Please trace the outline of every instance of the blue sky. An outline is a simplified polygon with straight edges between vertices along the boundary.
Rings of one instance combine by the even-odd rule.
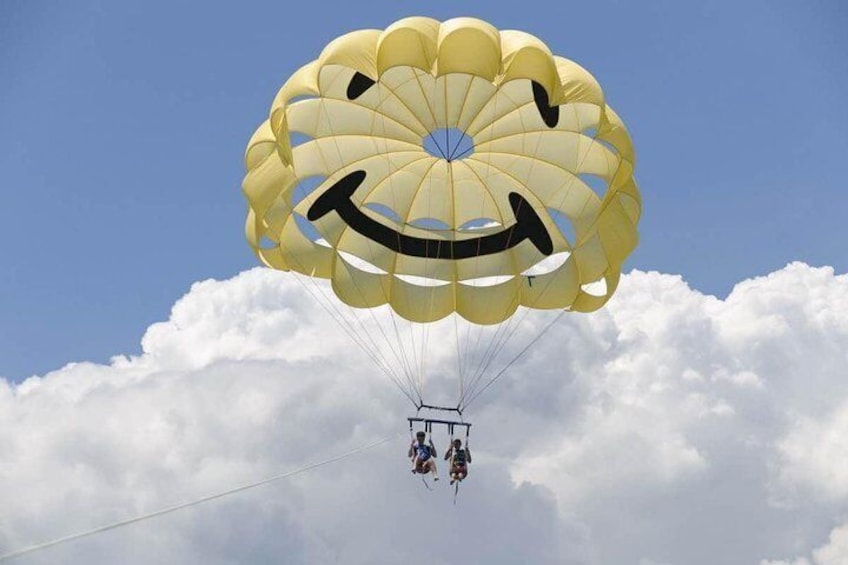
[[[241,232],[246,207],[240,191],[243,147],[284,79],[337,35],[362,27],[383,27],[402,16],[421,14],[443,19],[466,14],[484,18],[500,28],[522,29],[540,37],[558,54],[577,60],[599,79],[610,102],[628,126],[637,146],[637,175],[644,199],[641,244],[627,267],[678,274],[700,291],[725,296],[739,280],[773,271],[795,259],[848,271],[848,195],[844,182],[848,149],[848,42],[843,35],[848,9],[842,2],[547,2],[493,2],[460,8],[456,2],[398,3],[261,3],[218,5],[178,2],[115,3],[111,2],[39,3],[12,0],[0,5],[0,376],[17,381],[76,360],[104,361],[116,353],[137,353],[141,336],[150,323],[167,318],[172,304],[197,280],[229,277],[256,264]]]
[[[422,553],[411,539],[437,540],[434,558],[497,563],[830,565],[848,562],[848,257],[845,247],[848,63],[845,2],[490,2],[459,8],[457,2],[264,3],[104,2],[53,3],[0,0],[0,477],[0,554],[220,492],[361,447],[387,436],[395,439],[363,455],[232,497],[30,555],[20,563],[220,563],[245,562],[337,563],[416,562]],[[557,53],[578,61],[596,76],[635,140],[644,206],[640,246],[627,263],[628,274],[608,306],[591,315],[564,316],[465,416],[473,421],[474,466],[455,507],[444,479],[430,493],[409,473],[406,401],[289,276],[256,266],[242,232],[246,206],[240,190],[243,148],[282,82],[333,38],[355,28],[381,27],[412,13],[444,19],[466,14],[538,35]],[[427,344],[428,397],[454,390],[455,342],[435,338]],[[537,335],[542,317],[522,325],[518,338]],[[446,431],[434,438],[443,450]]]

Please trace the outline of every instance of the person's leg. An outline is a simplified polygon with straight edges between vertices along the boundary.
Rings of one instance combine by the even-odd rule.
[[[430,470],[434,476],[434,480],[438,481],[439,479],[437,468],[435,461],[435,460],[431,459],[426,462],[429,466]]]

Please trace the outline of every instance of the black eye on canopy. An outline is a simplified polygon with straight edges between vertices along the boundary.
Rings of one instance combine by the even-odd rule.
[[[347,98],[350,100],[355,100],[376,83],[375,81],[363,74],[356,71],[349,84],[347,90]]]
[[[543,121],[549,128],[553,128],[557,126],[559,118],[559,106],[555,105],[551,106],[548,94],[543,86],[535,81],[531,81],[534,99],[537,108]],[[349,100],[355,100],[375,84],[374,80],[359,72],[355,72],[348,86],[346,94]]]
[[[535,103],[540,115],[545,123],[549,128],[553,128],[557,126],[559,117],[559,106],[551,106],[549,103],[549,97],[544,87],[535,81],[532,81],[532,87]]]

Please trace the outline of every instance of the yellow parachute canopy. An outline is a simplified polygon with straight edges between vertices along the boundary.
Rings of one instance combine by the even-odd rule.
[[[593,311],[607,302],[617,287],[623,261],[637,244],[641,199],[633,176],[635,151],[623,122],[605,103],[601,87],[587,71],[570,60],[553,55],[540,39],[519,31],[500,31],[484,21],[465,17],[444,21],[416,17],[399,20],[384,30],[358,30],[331,41],[316,60],[295,71],[276,96],[269,117],[256,131],[247,146],[243,190],[249,204],[246,232],[250,244],[266,266],[330,280],[336,297],[353,308],[373,308],[387,303],[399,316],[414,322],[432,322],[455,312],[474,324],[499,324],[519,308]]]

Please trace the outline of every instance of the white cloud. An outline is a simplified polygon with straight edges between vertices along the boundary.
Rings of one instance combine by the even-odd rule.
[[[848,277],[797,263],[768,276],[741,282],[725,301],[690,290],[679,276],[635,272],[625,277],[613,302],[594,315],[567,315],[472,408],[474,464],[456,507],[444,483],[430,493],[407,471],[404,436],[371,452],[256,490],[22,558],[21,563],[86,562],[168,563],[285,561],[291,563],[474,562],[710,564],[758,562],[763,556],[812,555],[815,565],[841,562],[848,530],[834,529],[827,546],[813,550],[848,504]],[[199,282],[175,305],[169,320],[147,329],[141,357],[116,357],[110,365],[75,364],[17,385],[0,382],[0,553],[209,494],[330,456],[405,428],[406,401],[288,275],[257,268],[226,281]],[[455,344],[442,325],[417,347],[426,351],[433,383],[426,389],[435,396],[452,392]],[[512,353],[550,318],[530,316],[521,325]]]
[[[830,531],[829,540],[824,545],[813,550],[811,560],[804,557],[800,557],[792,561],[780,561],[762,560],[760,565],[843,565],[848,563],[848,524],[844,524]]]
[[[817,565],[840,565],[848,562],[848,523],[833,530],[830,534],[829,539],[827,544],[813,551],[814,561]]]
[[[817,416],[808,414],[798,415],[790,430],[777,442],[777,487],[784,487],[796,498],[800,495],[839,500],[845,499],[848,494],[848,401],[830,411]]]

